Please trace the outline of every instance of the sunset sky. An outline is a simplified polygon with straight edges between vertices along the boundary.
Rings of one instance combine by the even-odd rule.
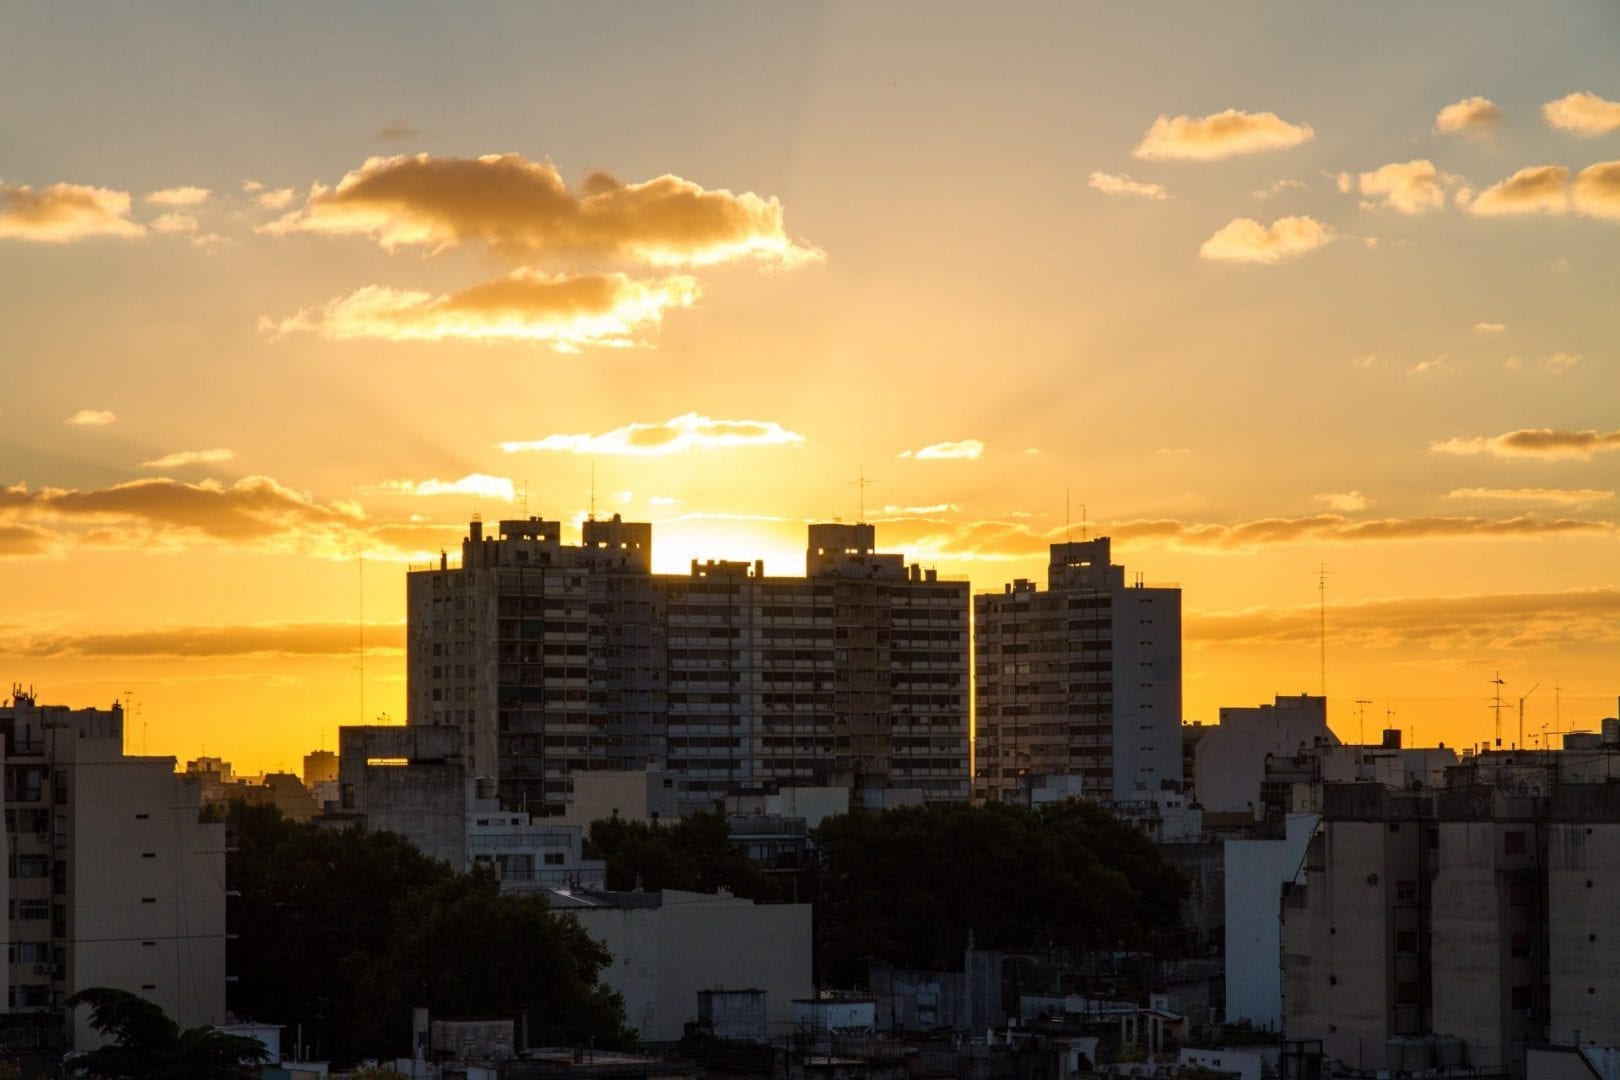
[[[1128,574],[1184,588],[1186,720],[1319,688],[1318,568],[1326,566],[1329,720],[1343,737],[1392,721],[1425,744],[1489,738],[1494,673],[1502,673],[1507,742],[1526,691],[1526,729],[1596,727],[1620,689],[1620,8],[1593,0],[1547,9],[1517,3],[967,4],[6,5],[0,34],[0,669],[51,703],[99,706],[132,694],[131,750],[233,759],[240,771],[291,767],[345,724],[404,715],[404,568],[458,548],[470,515],[578,519],[595,509],[653,523],[656,568],[678,572],[694,557],[765,558],[769,573],[802,574],[805,522],[858,516],[862,489],[881,544],[985,590],[1044,574],[1046,545],[1071,531],[1111,535]],[[358,622],[367,624],[362,703]]]

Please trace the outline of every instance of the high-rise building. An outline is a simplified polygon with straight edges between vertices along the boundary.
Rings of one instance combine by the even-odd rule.
[[[504,804],[537,812],[564,812],[572,773],[663,768],[679,776],[683,799],[706,804],[729,793],[786,786],[843,784],[857,791],[915,788],[928,800],[968,797],[967,688],[968,587],[876,550],[873,525],[811,524],[805,577],[766,577],[761,562],[694,562],[685,576],[651,573],[651,526],[614,519],[583,522],[581,544],[563,544],[560,523],[535,518],[500,522],[495,537],[472,521],[459,568],[449,563],[408,574],[408,721],[460,727],[475,774],[496,777]]]
[[[1051,545],[1047,590],[1021,578],[998,592],[974,597],[977,692],[975,795],[995,799],[1021,799],[1053,777],[1079,777],[1083,795],[1105,801],[1128,801],[1179,788],[1181,781],[1181,598],[1179,588],[1126,585],[1124,567],[1111,564],[1109,538]]]
[[[6,1025],[11,1046],[28,1045],[27,1030],[45,1047],[61,1031],[69,1048],[85,1051],[102,1043],[82,1008],[63,1032],[62,1002],[78,990],[112,986],[153,1001],[184,1028],[225,1022],[225,825],[201,821],[198,780],[175,773],[175,758],[125,756],[122,708],[77,710],[38,704],[33,694],[17,686],[0,709],[0,733],[4,737],[5,837],[9,856]]]

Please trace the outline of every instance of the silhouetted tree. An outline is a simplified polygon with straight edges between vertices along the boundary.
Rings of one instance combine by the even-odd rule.
[[[634,822],[615,817],[592,822],[586,842],[586,857],[604,859],[607,864],[607,884],[610,889],[627,890],[639,886],[650,891],[665,889],[712,892],[725,888],[737,896],[764,901],[778,900],[778,885],[730,838],[728,819],[721,813],[697,812],[670,824]]]
[[[63,1003],[70,1009],[84,1004],[91,1009],[90,1026],[112,1040],[107,1044],[71,1060],[67,1067],[71,1075],[119,1080],[237,1080],[257,1076],[257,1070],[244,1063],[257,1063],[268,1057],[264,1045],[256,1039],[229,1034],[208,1026],[183,1030],[154,1003],[124,990],[96,987],[77,992]]]

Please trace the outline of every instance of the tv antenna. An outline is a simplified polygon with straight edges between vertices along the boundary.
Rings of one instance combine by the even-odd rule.
[[[1491,682],[1496,686],[1494,701],[1492,707],[1495,718],[1495,747],[1499,749],[1502,743],[1501,734],[1501,711],[1504,707],[1501,694],[1501,687],[1506,684],[1500,677],[1499,670]]]
[[[1528,691],[1518,698],[1518,738],[1517,749],[1525,749],[1524,738],[1524,724],[1525,702],[1535,691],[1539,686],[1538,682]]]
[[[1319,640],[1320,662],[1320,691],[1325,703],[1326,695],[1326,630],[1325,607],[1325,584],[1326,578],[1330,572],[1326,570],[1325,564],[1320,564],[1317,572],[1319,595]]]
[[[864,468],[859,473],[857,480],[849,482],[853,486],[857,486],[859,491],[859,515],[856,523],[864,523],[866,518],[865,503],[865,491],[867,487],[877,482],[864,477]]]
[[[593,458],[591,465],[591,473],[590,496],[588,520],[595,521],[596,497],[596,466]]]
[[[1365,706],[1373,702],[1369,699],[1356,699],[1355,703],[1358,707],[1358,741],[1362,746],[1366,746],[1364,732]]]

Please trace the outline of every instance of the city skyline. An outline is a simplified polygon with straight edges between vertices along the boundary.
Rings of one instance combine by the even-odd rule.
[[[0,121],[0,318],[7,329],[0,367],[0,651],[9,679],[81,708],[132,694],[131,748],[289,769],[343,725],[404,718],[405,569],[458,548],[470,517],[561,519],[569,543],[590,513],[653,523],[653,569],[678,574],[694,559],[763,559],[769,575],[801,575],[806,522],[866,519],[879,546],[989,592],[1044,574],[1049,543],[1107,535],[1130,571],[1183,590],[1184,720],[1321,688],[1320,603],[1325,599],[1328,720],[1345,739],[1392,723],[1422,743],[1489,740],[1499,672],[1510,743],[1526,692],[1527,734],[1613,715],[1620,598],[1615,579],[1620,315],[1612,284],[1620,231],[1620,18],[1593,2],[1560,17],[1463,4],[1314,11],[1273,3],[1224,12],[1141,6],[700,8],[494,7],[465,22],[427,8],[348,7],[287,21],[279,13],[14,9],[0,38],[0,87],[19,107]]]

